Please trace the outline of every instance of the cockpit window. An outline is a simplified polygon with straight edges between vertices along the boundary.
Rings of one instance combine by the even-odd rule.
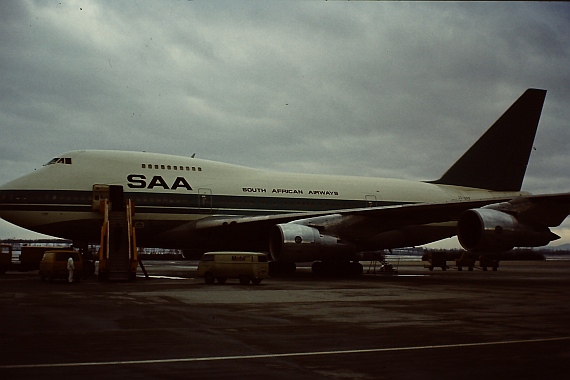
[[[72,159],[69,157],[56,157],[49,161],[48,163],[43,166],[45,166],[53,164],[66,164],[71,165],[72,163]]]

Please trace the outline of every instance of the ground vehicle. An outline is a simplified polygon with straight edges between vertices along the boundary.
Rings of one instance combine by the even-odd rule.
[[[17,255],[17,260],[14,260],[14,253],[19,251],[13,248],[11,244],[1,244],[0,261],[0,273],[4,273],[7,271],[19,271],[21,272],[37,270],[39,269],[41,259],[46,251],[56,249],[67,249],[64,247],[47,246],[25,245],[21,246],[19,255]]]
[[[45,252],[40,263],[39,275],[43,282],[46,278],[52,281],[57,278],[68,278],[67,260],[72,256],[74,263],[74,282],[79,282],[83,272],[83,261],[79,252],[69,249],[58,249],[54,250],[50,250]]]
[[[44,246],[25,245],[21,247],[21,253],[19,258],[20,264],[20,271],[38,270],[40,266],[41,261],[45,252],[49,250],[60,249],[68,249],[64,247]]]
[[[257,286],[264,278],[269,278],[269,268],[267,256],[263,253],[247,252],[210,252],[204,254],[198,264],[198,276],[204,277],[206,283],[211,284],[216,280],[221,284],[225,283],[227,278],[238,278],[241,284],[248,285],[250,281]]]

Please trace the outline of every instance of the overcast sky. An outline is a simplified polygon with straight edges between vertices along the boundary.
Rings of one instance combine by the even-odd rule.
[[[31,171],[63,152],[79,149],[114,149],[158,152],[197,157],[280,171],[389,177],[419,180],[436,180],[528,87],[545,88],[548,92],[523,188],[534,193],[570,191],[569,163],[570,117],[570,3],[483,3],[272,1],[46,1],[1,0],[0,5],[0,184]],[[29,238],[26,232],[1,221],[0,238]],[[555,244],[570,243],[570,222],[555,231],[565,237]]]

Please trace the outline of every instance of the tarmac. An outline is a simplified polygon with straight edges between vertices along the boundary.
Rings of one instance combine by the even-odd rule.
[[[244,286],[231,279],[224,285],[206,285],[196,274],[196,262],[148,262],[145,266],[151,278],[125,283],[105,283],[89,277],[78,284],[40,282],[37,272],[10,272],[0,277],[0,379],[68,378],[95,379],[298,379],[566,379],[570,378],[570,261],[502,262],[498,271],[426,270],[421,261],[401,262],[398,267],[398,276],[366,273],[362,277],[333,279],[314,277],[308,268],[300,268],[295,276],[265,279],[259,286]]]

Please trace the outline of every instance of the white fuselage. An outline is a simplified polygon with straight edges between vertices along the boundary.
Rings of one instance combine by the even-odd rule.
[[[410,203],[429,203],[498,198],[525,194],[520,192],[499,192],[403,180],[361,177],[282,173],[260,170],[193,158],[153,153],[112,151],[74,151],[62,155],[36,171],[1,186],[0,217],[19,226],[42,233],[82,241],[98,241],[102,217],[93,198],[93,185],[111,185],[122,186],[125,198],[134,200],[136,207],[135,221],[139,229],[138,238],[142,246],[170,246],[182,248],[195,238],[187,227],[180,241],[171,241],[173,231],[203,218],[222,215],[235,216],[248,216],[385,206]],[[434,240],[453,235],[448,232],[443,236],[434,236]]]

